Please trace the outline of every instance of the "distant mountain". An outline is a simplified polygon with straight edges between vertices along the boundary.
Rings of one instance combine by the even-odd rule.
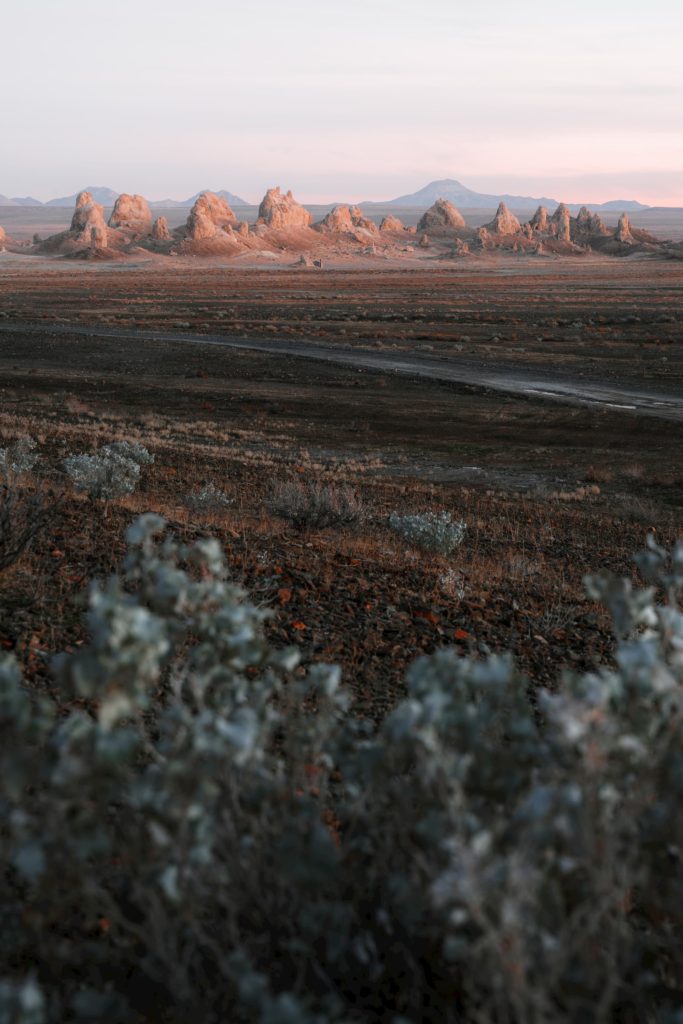
[[[30,206],[40,206],[44,205],[40,201],[30,197],[16,197],[10,198],[0,194],[0,206],[17,206],[21,207]]]
[[[496,206],[502,201],[513,207],[534,209],[539,205],[557,206],[557,201],[548,197],[534,198],[504,194],[498,195],[479,193],[468,188],[455,179],[442,179],[430,183],[415,193],[404,195],[384,203],[362,203],[363,208],[382,205],[429,207],[440,198],[447,199],[461,209]]]
[[[79,192],[69,196],[56,198],[42,204],[37,200],[29,199],[9,199],[0,195],[0,205],[27,205],[55,207],[74,207]],[[107,187],[95,186],[87,186],[79,191],[88,191],[97,202],[106,207],[113,207],[120,193]],[[183,200],[164,199],[148,203],[153,208],[190,208],[201,193],[198,192],[190,198]],[[246,206],[251,204],[238,196],[226,190],[220,190],[215,193],[230,204],[238,206]]]
[[[71,196],[56,198],[49,201],[43,205],[50,207],[74,207],[78,194],[82,191],[86,191],[90,193],[96,202],[104,206],[113,206],[120,193],[106,187],[92,186],[87,186]]]
[[[150,207],[155,208],[191,208],[202,191],[214,191],[212,190],[202,190],[189,198],[181,201],[168,199],[150,202]],[[245,206],[252,205],[240,197],[226,190],[217,190],[214,194],[228,202],[228,204],[238,206]]]
[[[496,207],[501,201],[513,208],[534,210],[540,205],[551,207],[558,206],[558,200],[547,197],[529,197],[507,194],[491,194],[479,193],[468,188],[455,179],[442,179],[430,183],[416,192],[381,203],[365,202],[360,205],[367,209],[379,206],[395,206],[428,208],[439,198],[447,199],[459,208],[464,209]],[[589,204],[593,210],[605,210],[628,211],[649,209],[648,207],[633,200],[627,201],[617,200],[602,204]],[[572,211],[577,212],[582,204],[567,204]]]
[[[619,212],[645,210],[652,208],[634,200],[613,200],[596,206],[595,209],[599,209],[605,211],[612,211]]]

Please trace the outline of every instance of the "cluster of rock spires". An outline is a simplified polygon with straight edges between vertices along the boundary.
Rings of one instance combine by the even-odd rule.
[[[492,221],[478,228],[469,228],[459,212],[448,200],[438,200],[423,216],[418,224],[418,231],[423,232],[420,244],[426,247],[431,244],[431,239],[452,235],[458,236],[455,251],[459,254],[475,251],[500,249],[537,254],[546,252],[564,256],[594,251],[615,255],[626,255],[637,251],[644,252],[661,250],[662,243],[648,232],[632,228],[627,214],[622,214],[616,231],[610,230],[598,215],[583,206],[576,217],[572,217],[569,208],[562,202],[552,214],[541,205],[527,223],[523,223],[501,202]]]
[[[477,228],[468,226],[461,212],[447,199],[438,199],[423,215],[416,227],[405,227],[397,216],[386,216],[379,227],[356,206],[338,205],[314,225],[311,213],[295,200],[290,190],[284,194],[279,187],[268,190],[260,205],[256,225],[240,222],[226,200],[208,191],[199,194],[184,225],[171,230],[164,216],[153,219],[149,205],[142,195],[121,194],[117,200],[107,223],[102,206],[87,192],[79,193],[69,229],[28,246],[16,246],[17,250],[79,258],[114,258],[143,250],[166,255],[239,255],[250,250],[272,253],[291,251],[301,253],[329,251],[330,244],[362,245],[364,253],[395,250],[403,242],[403,248],[415,249],[415,234],[420,249],[433,249],[439,257],[497,250],[539,254],[571,255],[594,251],[615,255],[665,251],[667,255],[678,255],[678,246],[666,246],[649,233],[632,227],[626,214],[622,215],[615,231],[610,230],[598,215],[583,207],[575,218],[563,203],[552,214],[543,206],[524,224],[501,202],[492,221]],[[0,227],[0,247],[14,246]]]

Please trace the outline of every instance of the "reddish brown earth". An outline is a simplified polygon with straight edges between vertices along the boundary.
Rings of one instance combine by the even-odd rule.
[[[50,528],[17,565],[0,576],[0,644],[17,652],[37,684],[48,685],[47,654],[82,639],[82,595],[88,577],[109,573],[121,554],[124,528],[138,510],[159,509],[181,533],[216,533],[226,546],[234,575],[276,612],[269,628],[276,640],[301,645],[305,658],[341,661],[359,708],[380,716],[401,691],[404,666],[418,654],[446,643],[474,653],[511,648],[535,682],[554,680],[563,665],[586,667],[609,656],[612,642],[603,615],[583,596],[582,575],[590,570],[632,571],[630,556],[652,528],[667,543],[681,530],[683,424],[622,409],[593,408],[282,355],[151,339],[147,330],[306,343],[400,356],[411,353],[452,366],[465,359],[489,367],[683,395],[683,283],[674,263],[557,262],[543,268],[524,260],[467,268],[403,271],[236,270],[197,260],[166,266],[45,264],[37,274],[22,261],[4,262],[0,285],[0,442],[27,432],[38,438],[47,472],[40,484],[53,506]],[[105,512],[73,494],[58,472],[63,456],[120,438],[141,439],[157,456],[137,493]],[[300,533],[268,510],[273,481],[318,479],[351,487],[363,498],[365,520],[348,527]],[[467,541],[451,559],[426,556],[405,547],[387,528],[388,512],[445,508],[468,523]],[[233,504],[218,516],[190,512],[186,497],[210,481],[225,490]],[[69,325],[93,325],[90,336],[69,332]],[[21,330],[29,320],[41,330]]]

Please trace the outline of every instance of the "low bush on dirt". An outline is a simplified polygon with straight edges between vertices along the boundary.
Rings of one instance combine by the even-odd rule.
[[[15,488],[5,485],[0,485],[0,573],[15,564],[41,530],[46,526],[48,517],[46,506],[38,494],[25,491],[18,492]]]
[[[450,513],[446,511],[401,515],[394,511],[390,516],[388,522],[391,529],[398,534],[411,546],[446,556],[451,555],[456,548],[462,544],[466,533],[466,523],[461,520],[454,521]]]
[[[299,530],[320,529],[336,526],[350,525],[360,520],[363,514],[362,502],[351,488],[347,486],[295,480],[280,481],[273,486],[268,503],[269,510],[276,515],[288,521]]]
[[[142,444],[123,441],[103,446],[95,455],[77,454],[69,456],[64,460],[64,467],[76,490],[87,493],[91,498],[105,502],[117,499],[133,492],[138,484],[142,466],[152,464],[155,458]]]
[[[0,448],[0,531],[0,573],[15,564],[47,522],[47,510],[43,499],[34,487],[24,487],[20,478],[30,474],[39,459],[35,451],[37,445],[33,438],[26,436],[16,440],[6,447]]]
[[[224,511],[233,504],[233,499],[228,496],[223,490],[219,488],[213,483],[209,483],[196,492],[189,494],[185,500],[190,509],[198,513],[209,513],[216,514]]]
[[[319,665],[304,674],[295,651],[272,649],[261,630],[265,617],[228,578],[221,547],[212,539],[183,547],[166,534],[161,518],[147,514],[128,530],[129,552],[120,575],[90,589],[87,645],[58,658],[53,669],[64,706],[28,693],[12,656],[0,656],[0,885],[2,892],[0,1014],[14,1024],[54,1024],[64,1021],[260,1022],[264,1024],[393,1021],[573,1024],[678,1022],[683,972],[683,821],[679,813],[683,787],[683,543],[670,554],[652,545],[639,563],[654,587],[636,591],[623,579],[590,579],[590,594],[612,608],[618,644],[615,668],[565,676],[557,690],[528,698],[528,685],[508,656],[470,661],[447,649],[415,662],[408,675],[408,695],[377,730],[351,715],[336,667]]]
[[[0,476],[7,481],[32,471],[38,459],[38,455],[34,452],[37,446],[34,439],[27,436],[16,440],[6,447],[0,449]]]

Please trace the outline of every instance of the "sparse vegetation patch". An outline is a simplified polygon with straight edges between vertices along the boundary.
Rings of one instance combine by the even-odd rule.
[[[466,534],[466,523],[461,520],[453,520],[451,513],[446,511],[411,514],[400,514],[394,510],[387,521],[391,529],[402,537],[408,544],[423,550],[446,556],[450,555],[462,544]]]

